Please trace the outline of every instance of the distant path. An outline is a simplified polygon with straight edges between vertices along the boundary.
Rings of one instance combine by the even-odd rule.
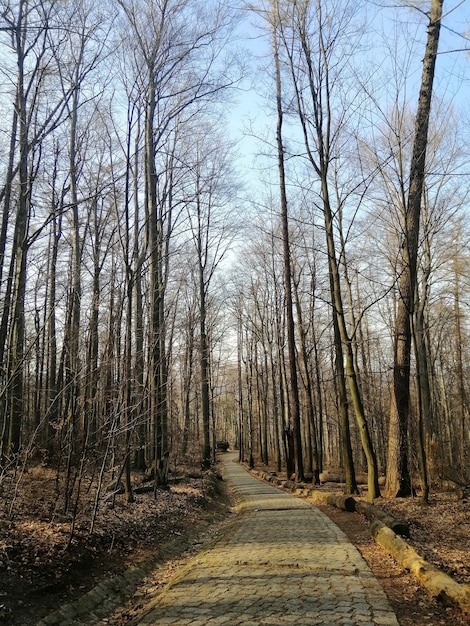
[[[147,607],[147,612],[131,624],[187,626],[275,626],[287,624],[298,626],[399,626],[381,587],[354,546],[347,539],[340,529],[316,508],[293,496],[256,479],[235,462],[236,453],[221,456],[225,477],[238,496],[242,513],[236,524],[214,545],[194,558]]]

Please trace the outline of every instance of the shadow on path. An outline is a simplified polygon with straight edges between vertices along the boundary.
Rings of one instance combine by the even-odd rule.
[[[131,624],[190,626],[276,626],[281,624],[336,626],[399,626],[381,587],[356,549],[337,526],[312,505],[256,479],[235,462],[237,454],[229,453],[221,457],[224,476],[236,494],[240,516],[217,543],[193,559],[170,581],[169,585],[148,604],[143,615]]]

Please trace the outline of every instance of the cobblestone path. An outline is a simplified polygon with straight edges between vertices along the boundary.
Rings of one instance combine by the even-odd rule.
[[[213,546],[190,561],[161,594],[152,601],[135,625],[214,626],[275,626],[287,624],[298,626],[399,626],[381,587],[356,549],[337,526],[312,505],[256,479],[234,462],[236,455],[228,454],[222,457],[225,476],[238,496],[241,514],[234,527]]]

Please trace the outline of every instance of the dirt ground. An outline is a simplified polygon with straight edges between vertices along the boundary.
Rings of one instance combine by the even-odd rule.
[[[214,490],[207,479],[189,472],[190,476],[174,478],[167,490],[138,495],[134,504],[126,504],[123,496],[108,497],[100,506],[93,533],[89,533],[94,498],[92,484],[85,488],[76,519],[74,538],[70,541],[71,519],[61,514],[54,473],[44,468],[33,468],[23,476],[18,491],[14,481],[1,484],[0,501],[0,624],[11,626],[31,626],[65,602],[70,602],[95,586],[99,581],[138,563],[159,551],[167,558],[164,547],[177,538],[192,538],[195,551],[203,534],[214,533],[230,512],[230,503],[221,481],[216,482],[221,489]],[[432,493],[430,506],[422,506],[417,499],[382,501],[379,505],[395,516],[409,521],[411,529],[411,545],[423,556],[460,582],[470,584],[470,506],[461,501],[458,493]],[[443,606],[428,595],[409,574],[396,564],[372,538],[368,530],[368,523],[361,515],[327,507],[320,507],[347,535],[360,551],[383,586],[402,626],[470,626],[470,616],[465,616],[458,610]],[[169,563],[169,571],[178,566],[176,557],[174,563]]]

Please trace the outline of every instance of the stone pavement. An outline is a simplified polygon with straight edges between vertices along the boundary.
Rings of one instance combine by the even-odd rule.
[[[214,545],[191,560],[163,591],[151,601],[134,625],[215,626],[275,626],[287,624],[298,626],[399,626],[381,587],[356,549],[337,526],[312,505],[256,479],[234,462],[236,454],[228,454],[221,457],[225,476],[237,494],[241,513],[233,527]]]

